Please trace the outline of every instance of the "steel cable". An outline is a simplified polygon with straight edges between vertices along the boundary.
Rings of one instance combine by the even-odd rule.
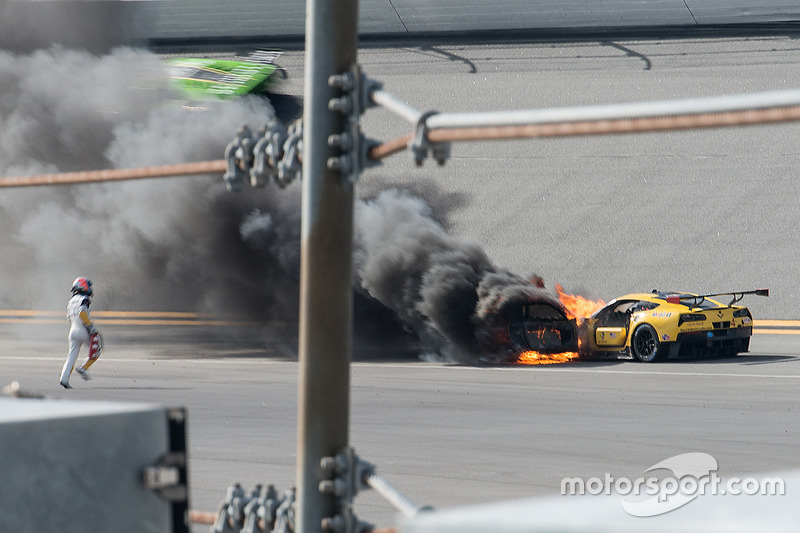
[[[226,160],[213,160],[207,161],[168,165],[143,167],[126,169],[117,169],[60,173],[36,175],[4,177],[0,178],[0,187],[22,187],[48,185],[92,183],[104,182],[190,175],[217,174],[226,171]]]

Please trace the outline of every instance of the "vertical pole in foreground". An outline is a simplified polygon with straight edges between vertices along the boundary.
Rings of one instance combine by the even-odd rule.
[[[305,101],[304,108],[301,284],[300,293],[299,386],[296,532],[307,533],[322,531],[322,519],[338,514],[337,501],[333,495],[320,493],[319,485],[323,478],[320,461],[323,457],[336,455],[348,446],[349,418],[349,377],[352,346],[352,242],[354,185],[339,172],[328,168],[328,159],[339,155],[339,150],[328,146],[328,136],[343,133],[348,117],[327,108],[331,99],[341,96],[341,90],[329,86],[329,77],[349,71],[356,62],[357,48],[357,0],[307,0],[306,13]]]

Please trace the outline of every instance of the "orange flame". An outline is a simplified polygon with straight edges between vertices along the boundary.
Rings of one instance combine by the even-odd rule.
[[[589,317],[590,315],[604,306],[605,302],[602,300],[593,301],[578,295],[565,294],[561,285],[556,284],[556,289],[559,299],[566,309],[568,318],[575,318],[580,321]]]
[[[566,294],[561,285],[556,284],[556,291],[561,302],[564,306],[566,310],[568,318],[575,319],[579,322],[584,320],[597,310],[603,307],[606,303],[602,300],[593,301],[578,295]],[[528,351],[520,354],[517,360],[517,364],[534,365],[564,363],[569,362],[577,358],[579,354],[576,352],[569,352],[550,354],[545,354],[533,351]]]
[[[527,351],[520,354],[517,360],[517,364],[532,365],[538,365],[564,363],[569,362],[578,357],[578,352],[569,352],[549,354],[540,353],[535,351]]]

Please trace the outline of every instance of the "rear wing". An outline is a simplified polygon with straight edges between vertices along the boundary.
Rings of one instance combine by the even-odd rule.
[[[742,300],[745,295],[752,294],[768,297],[769,295],[769,289],[755,289],[757,290],[734,292],[728,292],[698,295],[670,296],[666,298],[667,302],[672,303],[679,303],[696,306],[701,304],[704,300],[706,298],[721,296],[732,296],[731,300],[728,304],[729,307]]]
[[[275,61],[284,53],[278,50],[255,50],[249,54],[243,60],[261,64],[275,65]]]
[[[250,53],[247,57],[242,59],[242,60],[258,64],[272,66],[279,75],[281,79],[287,79],[288,75],[286,70],[278,65],[275,62],[279,57],[283,55],[283,51],[277,50],[257,50]]]

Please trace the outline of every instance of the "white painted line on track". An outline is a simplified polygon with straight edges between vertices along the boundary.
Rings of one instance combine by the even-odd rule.
[[[511,371],[515,372],[528,371],[571,373],[638,375],[719,377],[767,378],[772,379],[800,379],[800,375],[784,374],[762,374],[706,372],[692,372],[645,370],[624,370],[593,368],[566,368],[571,364],[563,365],[550,364],[544,365],[527,365],[491,367],[453,365],[434,363],[421,363],[417,368],[448,369],[466,371],[478,371],[482,372],[493,371]],[[382,368],[407,368],[410,366],[394,363],[385,364],[379,363],[353,363],[353,367],[361,367],[378,366]]]
[[[473,366],[438,363],[412,362],[406,363],[359,362],[351,363],[352,368],[442,370],[489,372],[551,372],[564,373],[672,376],[750,378],[773,379],[800,379],[800,374],[759,374],[720,372],[689,372],[662,370],[627,370],[594,368],[568,368],[572,364],[562,365],[551,364],[545,365]],[[190,358],[164,358],[160,355],[149,359],[103,358],[99,362],[110,364],[120,363],[141,364],[152,364],[156,362],[161,365],[210,365],[214,364],[233,365],[271,365],[298,364],[297,360],[279,360],[268,358],[225,356],[204,359]],[[0,361],[56,361],[63,362],[64,358],[56,357],[0,356]]]
[[[264,365],[274,365],[288,363],[296,363],[296,361],[277,360],[268,358],[264,358],[225,356],[202,359],[192,358],[166,358],[163,356],[154,356],[148,359],[112,358],[101,356],[97,364],[104,363],[118,363],[151,364],[157,362],[161,364],[214,364],[239,365],[253,364]],[[62,357],[10,356],[0,356],[0,361],[59,361],[63,362],[66,356]]]
[[[733,377],[783,379],[800,379],[800,375],[770,374],[727,373],[709,372],[675,372],[653,371],[635,371],[615,370],[593,369],[552,369],[552,371],[558,371],[566,373],[593,373],[616,374],[629,374],[652,375],[691,376],[708,377]]]

